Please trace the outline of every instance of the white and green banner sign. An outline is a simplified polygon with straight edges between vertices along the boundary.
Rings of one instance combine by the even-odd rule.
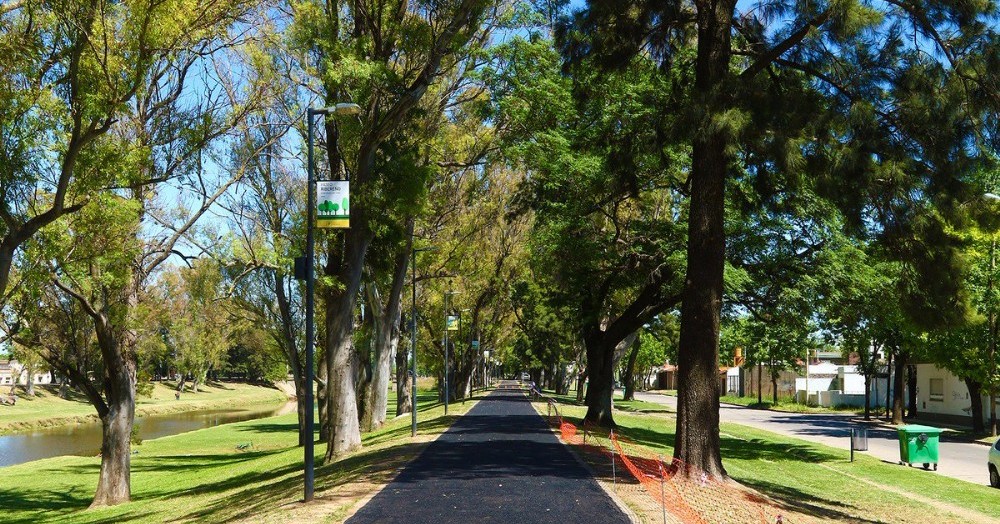
[[[349,181],[317,181],[317,217],[316,228],[349,228]]]
[[[448,315],[446,319],[446,325],[448,331],[458,331],[458,315]]]

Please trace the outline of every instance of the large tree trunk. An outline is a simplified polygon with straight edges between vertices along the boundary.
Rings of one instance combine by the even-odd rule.
[[[364,226],[365,222],[358,205],[352,207],[358,223],[357,228],[345,232],[343,261],[338,265],[337,257],[331,257],[325,274],[337,276],[341,286],[325,288],[326,304],[325,326],[326,330],[325,344],[328,379],[328,413],[330,424],[325,459],[328,463],[338,455],[361,448],[360,430],[355,385],[357,366],[352,344],[355,305],[360,286],[365,254],[372,238]],[[352,215],[352,226],[355,219]]]
[[[126,391],[124,397],[108,403],[110,410],[101,417],[103,433],[101,451],[101,466],[97,489],[91,507],[109,506],[130,501],[130,481],[131,433],[134,421],[135,403],[133,382],[132,395]]]
[[[612,411],[613,407],[614,379],[614,373],[619,361],[638,336],[638,332],[631,332],[621,340],[613,343],[608,339],[605,331],[595,328],[592,334],[584,338],[587,355],[588,369],[587,367],[588,384],[586,394],[586,403],[588,410],[585,419],[604,427],[615,427]]]
[[[892,424],[903,424],[903,419],[905,402],[904,393],[904,375],[908,358],[907,354],[900,352],[895,359],[895,367],[893,381],[892,419]]]
[[[398,346],[396,353],[396,417],[411,412],[412,408],[411,387],[412,387],[409,363],[410,354],[409,347],[409,343],[405,346]]]
[[[908,402],[907,417],[912,418],[916,417],[918,415],[917,384],[917,369],[915,365],[907,365],[907,392]]]
[[[772,402],[773,406],[778,404],[778,390],[777,381],[778,377],[775,371],[774,364],[772,363],[770,372],[772,388]],[[807,390],[806,403],[808,406],[808,392]]]
[[[757,387],[758,405],[762,405],[762,378],[763,368],[761,364],[757,364]]]
[[[134,339],[128,331],[120,337],[115,333],[106,315],[102,313],[95,315],[98,339],[107,376],[104,392],[107,402],[101,402],[93,392],[90,399],[96,401],[103,428],[101,455],[101,466],[97,489],[91,507],[116,505],[130,500],[130,441],[135,412],[136,378],[136,366],[128,355],[134,355],[134,351],[126,350],[125,345],[131,346]]]
[[[984,422],[982,400],[982,384],[975,380],[968,378],[963,379],[967,387],[971,401],[971,412],[973,432],[980,435],[984,430]]]
[[[587,372],[579,372],[577,380],[576,389],[576,402],[583,402],[584,398],[585,386],[587,382]]]
[[[615,427],[612,411],[613,379],[613,361],[614,353],[613,348],[605,344],[603,334],[599,332],[584,338],[587,355],[587,384],[585,400],[587,411],[585,418],[586,421],[606,427]]]
[[[623,400],[634,400],[635,386],[635,364],[641,345],[641,339],[637,336],[633,343],[627,359],[626,367],[623,375],[624,391]]]
[[[717,121],[730,108],[728,79],[731,53],[730,34],[736,0],[696,1],[698,29],[695,92],[704,116],[693,134],[686,278],[682,306],[678,363],[679,383],[674,457],[714,478],[726,476],[720,454],[718,356],[719,328],[723,291],[723,272],[725,257],[724,206],[724,186],[729,162],[726,133]]]
[[[374,350],[371,359],[371,377],[362,390],[362,398],[360,414],[360,422],[361,430],[367,432],[379,428],[384,424],[387,412],[388,390],[391,366],[399,341],[400,300],[398,296],[403,289],[400,283],[396,298],[390,298],[390,307],[376,313],[373,337]],[[405,275],[406,262],[404,258],[402,271]],[[370,299],[379,299],[373,295]]]
[[[872,375],[869,373],[865,373],[864,377],[865,381],[865,397],[864,416],[864,420],[870,420],[871,389],[871,385]]]
[[[26,367],[25,370],[27,375],[26,378],[26,390],[25,392],[27,396],[31,397],[35,396],[34,383],[34,377],[35,369],[32,367]]]
[[[330,430],[329,394],[328,369],[325,357],[326,352],[322,349],[317,355],[315,360],[317,369],[316,374],[317,379],[315,403],[318,411],[319,425],[319,439],[325,442],[329,440]]]

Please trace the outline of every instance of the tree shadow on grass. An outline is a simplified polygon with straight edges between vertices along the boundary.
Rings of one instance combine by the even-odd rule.
[[[275,422],[263,423],[256,423],[252,425],[238,426],[233,427],[238,431],[251,434],[256,433],[264,434],[273,433],[279,433],[284,434],[297,435],[298,431],[298,424],[296,420],[286,423]]]
[[[15,485],[0,490],[0,514],[5,524],[36,524],[40,522],[60,522],[71,521],[70,515],[77,515],[88,507],[93,498],[93,489],[74,489],[67,491],[43,490],[34,489],[21,490]],[[107,517],[96,519],[88,517],[87,522],[95,524],[109,524],[129,521],[136,522],[147,521],[152,512],[126,511],[119,508],[117,512]],[[96,511],[110,511],[103,509],[97,509]]]
[[[0,512],[3,516],[4,522],[31,523],[36,522],[44,515],[54,513],[58,514],[86,508],[92,500],[93,493],[86,493],[80,489],[69,492],[50,490],[22,490],[13,482],[0,491]]]
[[[245,519],[271,510],[280,505],[301,500],[303,485],[300,465],[296,464],[272,471],[248,473],[226,481],[218,490],[214,486],[203,488],[202,494],[209,489],[220,492],[255,484],[259,485],[232,493],[184,516],[179,520],[189,520],[217,522]],[[398,469],[427,445],[423,443],[403,443],[381,449],[366,451],[317,467],[315,475],[315,491],[320,497],[340,486],[358,481],[364,476],[369,482],[380,483],[388,482]]]
[[[865,513],[862,509],[839,500],[828,499],[809,494],[790,486],[752,479],[741,479],[740,483],[767,495],[771,506],[780,509],[836,521],[846,521],[867,524],[877,524],[882,521],[870,520],[860,516]],[[856,510],[849,513],[843,510]]]
[[[740,479],[739,483],[765,494],[773,500],[764,503],[786,511],[791,511],[819,518],[866,523],[876,522],[856,516],[865,513],[857,508],[839,501],[815,496],[790,486],[753,479]],[[793,442],[756,439],[744,439],[722,436],[720,449],[724,460],[810,463],[809,464],[843,460],[837,453],[825,452],[807,444],[797,444]],[[672,430],[653,429],[621,425],[615,430],[624,440],[656,450],[672,451],[675,434]],[[607,429],[599,429],[603,435],[607,436]],[[579,419],[572,419],[573,423],[580,423]]]

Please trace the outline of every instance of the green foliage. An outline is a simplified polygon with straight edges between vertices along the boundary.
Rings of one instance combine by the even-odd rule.
[[[227,352],[233,342],[234,324],[230,313],[231,305],[225,297],[223,274],[218,264],[208,259],[195,260],[192,267],[163,275],[164,298],[170,304],[167,310],[170,315],[166,322],[167,340],[173,354],[173,364],[180,373],[192,375],[196,382],[204,383],[209,370],[220,368],[225,361]]]

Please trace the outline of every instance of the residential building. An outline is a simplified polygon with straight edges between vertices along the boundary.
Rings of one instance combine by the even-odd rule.
[[[918,411],[921,418],[956,424],[971,425],[972,417],[972,403],[968,387],[964,381],[949,371],[932,364],[917,364],[917,393]],[[984,421],[989,421],[989,399],[984,387],[982,398],[982,402]],[[1000,413],[1000,401],[996,407]]]
[[[19,385],[27,385],[28,381],[28,373],[24,366],[19,362],[15,360],[0,360],[0,386],[12,386],[16,380]],[[32,375],[34,385],[42,385],[51,384],[53,381],[51,372],[44,370],[35,370]]]

